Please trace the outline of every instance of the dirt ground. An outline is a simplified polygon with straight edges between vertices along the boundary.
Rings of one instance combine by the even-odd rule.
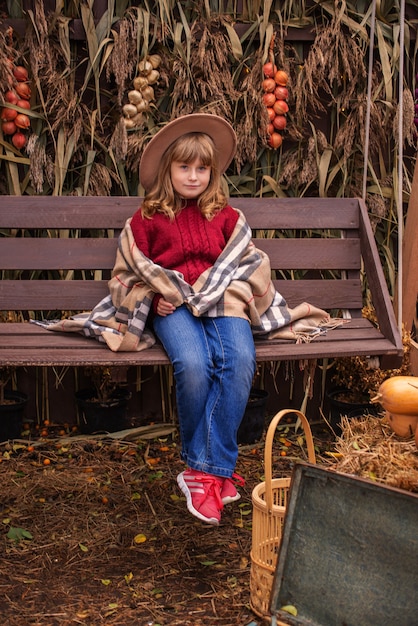
[[[0,452],[2,545],[0,563],[0,624],[11,626],[58,626],[103,624],[107,626],[189,626],[210,625],[229,626],[261,623],[250,609],[251,492],[254,486],[263,480],[264,441],[241,447],[237,470],[246,480],[241,500],[225,507],[220,527],[213,527],[200,522],[187,512],[185,500],[177,486],[176,476],[184,468],[179,456],[177,434],[132,441],[94,438],[58,437],[50,427],[31,442],[19,441],[1,444]],[[289,475],[296,459],[304,458],[303,441],[290,425],[278,428],[274,446],[274,465],[277,475]],[[319,452],[332,445],[325,441],[323,435],[317,440]]]

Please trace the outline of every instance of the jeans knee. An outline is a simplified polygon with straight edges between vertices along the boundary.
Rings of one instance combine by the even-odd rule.
[[[205,360],[198,354],[194,353],[182,358],[181,361],[173,362],[176,379],[180,378],[186,382],[188,387],[201,386],[208,377],[208,369],[206,366]]]

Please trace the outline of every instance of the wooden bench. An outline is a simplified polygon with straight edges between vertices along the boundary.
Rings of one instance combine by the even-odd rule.
[[[126,219],[134,213],[141,201],[134,197],[104,197],[0,196],[0,313],[9,323],[0,323],[0,365],[23,366],[66,366],[93,365],[110,366],[159,365],[169,363],[166,354],[160,345],[138,353],[114,353],[97,341],[77,335],[51,332],[29,322],[28,318],[55,310],[55,317],[79,311],[90,310],[107,292],[107,283],[115,258],[116,238]],[[361,355],[380,356],[382,368],[399,367],[403,349],[365,204],[359,199],[324,199],[232,198],[230,203],[244,212],[253,231],[257,246],[269,254],[274,271],[276,286],[291,307],[304,300],[340,316],[345,312],[352,318],[349,322],[309,343],[295,344],[290,342],[258,340],[256,346],[258,362]],[[378,322],[378,328],[362,316],[364,277],[370,290]]]

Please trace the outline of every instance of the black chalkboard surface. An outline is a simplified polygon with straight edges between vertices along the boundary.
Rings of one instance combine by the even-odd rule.
[[[273,624],[321,626],[418,626],[418,495],[378,484],[368,480],[338,473],[310,464],[297,464],[294,469],[270,604]],[[297,616],[281,610],[283,606],[290,606],[292,613],[296,608]]]

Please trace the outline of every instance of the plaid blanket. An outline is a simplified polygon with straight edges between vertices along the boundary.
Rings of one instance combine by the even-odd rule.
[[[279,338],[291,340],[295,342],[310,341],[329,327],[335,326],[326,312],[307,303],[303,303],[292,309],[288,307],[284,299],[275,289],[271,280],[271,271],[268,256],[256,248],[251,239],[251,231],[242,213],[238,211],[239,217],[235,228],[225,248],[214,264],[199,277],[195,284],[189,285],[179,272],[162,268],[143,255],[136,245],[128,219],[119,238],[116,259],[109,285],[109,294],[90,311],[64,320],[40,324],[54,331],[77,332],[106,342],[112,351],[139,351],[155,344],[155,338],[146,324],[151,309],[153,297],[157,293],[177,307],[184,303],[195,316],[231,316],[245,318],[250,322],[254,335],[263,335],[269,338]]]

